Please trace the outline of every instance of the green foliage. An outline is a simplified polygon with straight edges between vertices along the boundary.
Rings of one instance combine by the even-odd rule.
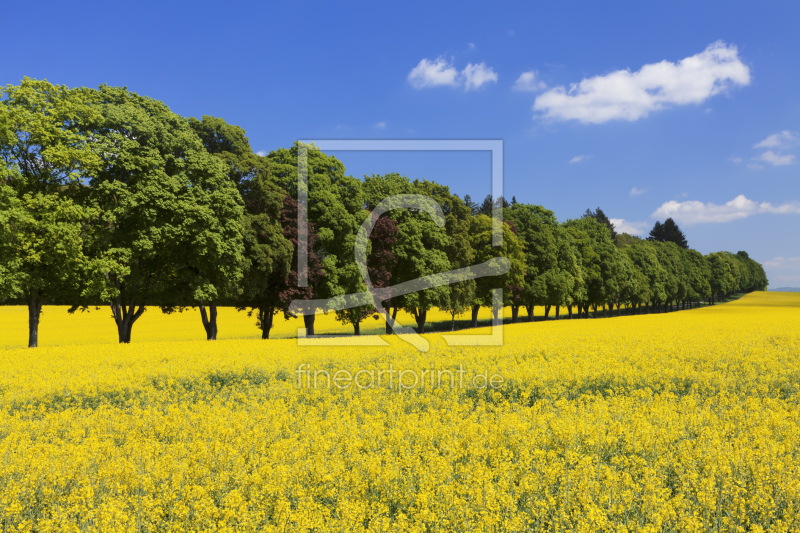
[[[688,249],[688,243],[684,234],[672,218],[667,218],[663,224],[658,221],[655,224],[648,237],[648,240],[659,242],[671,242],[677,244],[680,248]]]
[[[129,342],[131,327],[144,311],[146,303],[173,302],[183,298],[175,292],[184,287],[182,280],[187,269],[197,269],[192,281],[192,298],[201,302],[219,297],[226,276],[222,268],[236,263],[242,240],[242,202],[235,185],[228,177],[225,164],[218,158],[209,154],[187,120],[173,113],[162,103],[117,87],[101,86],[98,90],[82,89],[82,94],[96,111],[75,127],[81,133],[91,137],[93,150],[101,162],[78,196],[84,204],[96,208],[99,214],[92,223],[87,240],[87,249],[95,264],[90,290],[94,299],[110,303],[119,330],[121,342]]]
[[[618,234],[615,240],[615,244],[620,248],[623,249],[636,244],[644,240],[642,238],[626,233],[621,233],[623,234]]]
[[[473,306],[491,306],[491,289],[503,287],[505,303],[513,305],[515,318],[520,306],[597,306],[650,303],[663,304],[719,299],[738,291],[764,290],[768,283],[764,269],[745,252],[701,254],[688,248],[685,236],[672,219],[656,223],[647,240],[616,231],[601,209],[587,211],[582,218],[559,224],[552,212],[542,207],[487,196],[479,206],[468,195],[462,200],[442,184],[393,174],[366,176],[363,181],[347,175],[341,160],[299,142],[261,157],[253,152],[244,130],[214,116],[186,119],[171,112],[165,104],[118,87],[72,89],[26,78],[17,86],[7,86],[0,101],[0,285],[0,300],[25,298],[29,306],[32,333],[37,327],[42,303],[110,304],[122,342],[130,341],[132,325],[150,304],[168,309],[235,301],[238,307],[256,313],[266,339],[275,313],[288,310],[292,300],[336,298],[366,289],[354,257],[356,234],[372,208],[393,195],[423,195],[438,204],[444,217],[433,217],[423,206],[395,208],[382,219],[381,236],[370,238],[368,256],[370,276],[384,287],[475,265],[500,256],[510,260],[508,273],[430,288],[386,301],[390,308],[404,308],[416,317],[419,332],[424,330],[427,310],[438,306],[456,315]],[[301,153],[305,153],[308,182],[309,288],[298,286],[298,170]],[[337,312],[338,319],[355,326],[376,310],[372,304]],[[503,213],[503,246],[492,247],[493,211]],[[306,326],[313,335],[313,316],[306,316]]]

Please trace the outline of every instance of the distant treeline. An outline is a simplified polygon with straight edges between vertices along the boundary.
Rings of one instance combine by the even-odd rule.
[[[308,146],[308,284],[302,288],[298,282],[298,144],[260,156],[254,153],[243,130],[216,117],[181,118],[164,104],[119,87],[71,88],[25,78],[19,86],[7,86],[0,104],[0,153],[5,163],[0,169],[0,299],[29,306],[29,346],[36,346],[42,305],[55,303],[68,304],[74,309],[105,304],[111,308],[121,342],[130,342],[133,325],[149,305],[169,312],[197,305],[209,339],[217,338],[217,305],[234,305],[251,313],[267,339],[276,313],[289,313],[291,301],[330,298],[366,290],[354,253],[357,232],[378,203],[394,194],[425,195],[439,204],[444,219],[437,221],[422,208],[393,209],[376,220],[368,242],[367,269],[373,287],[382,288],[503,257],[511,264],[494,275],[431,288],[385,300],[388,326],[401,308],[415,316],[418,331],[424,331],[427,313],[432,308],[448,309],[453,317],[469,310],[475,326],[480,307],[492,307],[492,288],[503,287],[503,304],[511,306],[515,322],[522,307],[532,318],[534,305],[566,310],[570,317],[627,306],[639,313],[718,300],[733,292],[766,289],[765,270],[744,252],[703,254],[688,248],[684,235],[671,219],[655,226],[648,241],[617,233],[600,208],[563,223],[541,206],[487,197],[480,205],[451,193],[448,187],[428,180],[411,180],[398,174],[374,175],[361,180],[347,175],[341,161]],[[335,313],[358,334],[360,322],[377,311],[372,305],[364,305]],[[492,246],[493,206],[502,213],[502,246]],[[303,315],[308,333],[314,333],[314,314]]]

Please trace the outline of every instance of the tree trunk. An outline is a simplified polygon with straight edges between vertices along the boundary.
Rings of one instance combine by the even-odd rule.
[[[421,334],[424,333],[424,330],[427,313],[427,310],[417,311],[416,316],[415,316],[418,328],[417,329],[417,333]]]
[[[518,305],[512,305],[512,318],[511,322],[513,323],[517,323],[518,319],[519,307]]]
[[[311,314],[309,315],[303,315],[303,318],[306,329],[306,336],[314,336],[314,326],[316,314]]]
[[[455,329],[455,312],[451,312],[451,331],[454,331]]]
[[[573,318],[573,307],[572,305],[568,305],[567,307],[568,311],[568,318],[571,319]]]
[[[37,289],[36,294],[30,294],[27,299],[29,318],[29,335],[28,348],[34,348],[38,347],[38,334],[42,304],[40,296]]]
[[[502,308],[498,309],[493,305],[492,308],[493,324],[497,322],[500,316],[500,311],[501,313]]]
[[[119,343],[131,343],[132,328],[135,321],[139,319],[145,310],[145,305],[142,301],[137,308],[135,303],[131,303],[124,305],[119,298],[111,303],[111,307],[113,316],[118,329],[118,335]]]
[[[545,310],[544,317],[546,320],[549,316],[549,314],[551,307],[551,305],[547,304],[545,304]]]
[[[272,308],[259,308],[259,323],[262,330],[262,340],[269,339],[269,335],[273,324],[274,313]]]
[[[597,318],[597,306],[596,304],[592,304],[593,312],[593,317],[596,318]]]
[[[398,306],[392,307],[391,306],[386,308],[388,313],[392,316],[386,321],[385,334],[390,335],[393,333],[392,325],[396,322],[396,316],[398,312]]]
[[[354,330],[354,335],[356,336],[360,336],[360,320],[356,320],[353,324]]]
[[[478,320],[478,314],[480,307],[479,305],[473,305],[472,308],[472,313],[471,317],[472,321],[472,328],[477,328]]]
[[[555,316],[556,319],[559,319],[560,313],[560,305],[556,305]]]
[[[532,305],[528,305],[527,307],[526,305],[526,310],[529,321],[533,321],[534,317],[534,306]]]
[[[207,340],[216,340],[218,331],[217,326],[217,305],[213,303],[209,304],[207,313],[205,305],[201,303],[199,306],[202,322],[207,335]]]

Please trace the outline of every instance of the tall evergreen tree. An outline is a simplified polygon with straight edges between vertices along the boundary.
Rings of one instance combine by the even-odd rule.
[[[663,224],[658,221],[655,224],[648,237],[648,240],[662,242],[672,242],[685,249],[689,248],[685,235],[672,218],[667,218]]]

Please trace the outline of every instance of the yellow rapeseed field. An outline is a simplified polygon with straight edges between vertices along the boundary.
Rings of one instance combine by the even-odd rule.
[[[229,531],[321,532],[370,531],[584,531],[799,531],[800,519],[800,294],[761,292],[724,305],[666,314],[506,325],[503,347],[448,347],[440,334],[427,335],[432,348],[423,354],[396,337],[389,347],[305,347],[290,338],[261,341],[251,319],[226,309],[220,316],[221,341],[206,342],[197,314],[165,316],[150,311],[134,328],[132,345],[115,345],[115,331],[107,310],[69,317],[63,308],[46,308],[42,321],[42,348],[26,350],[24,310],[0,307],[0,523],[4,532]],[[275,336],[289,337],[300,321],[280,322]],[[349,331],[325,316],[319,330]]]

